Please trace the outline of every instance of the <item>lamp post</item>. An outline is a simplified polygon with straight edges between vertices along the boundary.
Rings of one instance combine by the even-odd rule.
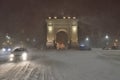
[[[86,37],[85,40],[86,45],[89,46],[89,37]]]
[[[109,36],[107,34],[105,37],[105,46],[108,46],[109,44]]]

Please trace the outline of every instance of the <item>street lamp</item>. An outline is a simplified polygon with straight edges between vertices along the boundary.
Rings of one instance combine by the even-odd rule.
[[[85,40],[88,41],[89,41],[89,38],[87,36]]]
[[[89,46],[89,37],[86,37],[85,40],[86,45]]]
[[[105,39],[109,39],[109,36],[107,35],[106,34]]]
[[[105,37],[105,45],[108,46],[109,44],[109,36],[107,34]]]

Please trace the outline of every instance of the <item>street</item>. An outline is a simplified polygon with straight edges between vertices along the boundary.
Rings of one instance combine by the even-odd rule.
[[[36,50],[31,50],[30,53],[31,51],[30,55],[32,56],[31,60],[30,60],[23,62],[4,62],[0,63],[0,80],[120,80],[120,75],[119,77],[120,71],[120,51],[118,50],[104,50],[104,51],[100,49],[93,49],[92,51],[88,51],[72,50],[48,50],[44,51]]]

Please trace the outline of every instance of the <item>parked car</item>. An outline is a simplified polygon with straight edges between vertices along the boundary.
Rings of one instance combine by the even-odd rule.
[[[84,44],[80,44],[79,49],[82,50],[91,50],[91,47]]]
[[[114,50],[120,50],[120,47],[118,46],[112,46],[111,49]]]
[[[104,47],[101,49],[106,50],[111,50],[111,47]]]
[[[28,52],[26,48],[18,48],[14,49],[11,53],[9,57],[9,61],[19,61],[17,60],[22,61],[26,61],[28,58]]]
[[[120,50],[120,47],[118,46],[112,46],[108,47],[103,47],[103,50]]]

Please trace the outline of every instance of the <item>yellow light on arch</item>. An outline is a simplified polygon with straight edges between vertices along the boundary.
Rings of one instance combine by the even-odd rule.
[[[63,17],[63,19],[66,19],[66,17]]]
[[[76,32],[77,30],[77,26],[73,26],[72,28],[73,32]]]
[[[73,17],[73,19],[76,19],[76,17]]]
[[[53,29],[52,26],[48,26],[48,31],[51,32],[52,32]]]
[[[51,17],[47,17],[50,19],[51,19]]]
[[[56,15],[54,18],[55,19],[57,19]]]
[[[71,17],[68,17],[69,20]]]

